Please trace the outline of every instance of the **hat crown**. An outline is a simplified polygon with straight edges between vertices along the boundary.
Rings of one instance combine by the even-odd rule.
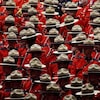
[[[79,32],[83,31],[82,30],[81,26],[79,25],[75,25],[72,27],[72,31]]]
[[[30,5],[31,4],[35,4],[36,3],[37,5],[38,1],[39,0],[29,0]]]
[[[37,13],[37,10],[33,7],[32,7],[28,9],[28,13],[31,13],[29,14],[33,13]]]
[[[74,21],[74,17],[73,17],[70,15],[69,15],[65,17],[64,22],[68,22],[67,23]]]
[[[18,28],[16,26],[12,26],[8,28],[8,32],[11,32],[18,33]]]
[[[55,28],[53,28],[49,30],[49,34],[59,34],[59,31]]]
[[[12,0],[8,0],[6,3],[7,6],[16,6],[16,3]]]
[[[84,40],[86,39],[86,35],[82,33],[79,34],[74,38],[71,40],[74,41],[81,40],[79,41]]]
[[[8,22],[12,21],[10,22],[15,22],[15,20],[13,16],[11,15],[7,16],[5,19],[5,21],[10,21]]]
[[[60,2],[58,0],[52,0],[52,4],[56,5]]]
[[[92,9],[100,9],[100,1],[96,1],[92,6]]]
[[[57,57],[57,61],[68,61],[69,59],[67,55],[65,54],[61,54]]]
[[[21,89],[15,89],[11,92],[10,96],[13,98],[19,98],[24,97],[24,91]]]
[[[46,3],[52,4],[52,1],[50,0],[44,0],[45,4]]]
[[[28,21],[25,23],[25,26],[31,28],[35,28],[35,26],[32,22]]]
[[[10,75],[12,79],[16,79],[24,77],[23,76],[21,72],[17,70],[16,70],[14,71],[13,71]]]
[[[100,17],[97,17],[93,19],[93,23],[100,24]]]
[[[68,1],[65,5],[66,8],[69,8],[69,6],[71,3],[71,1]]]
[[[17,39],[17,35],[13,32],[11,32],[7,35],[7,39]]]
[[[52,12],[53,14],[55,11],[54,7],[49,6],[49,7],[46,8],[46,12],[48,13]]]
[[[60,91],[61,90],[59,86],[60,85],[58,85],[55,83],[50,83],[46,88],[47,90],[56,91]]]
[[[42,66],[42,65],[41,61],[37,58],[33,58],[29,61],[31,62],[29,63],[31,67],[37,68],[41,68]]]
[[[92,38],[88,38],[82,42],[84,43],[82,44],[94,44],[95,43],[94,40],[90,39]]]
[[[28,36],[35,35],[36,33],[34,29],[30,28],[29,27],[25,35]]]
[[[19,52],[17,50],[13,49],[8,52],[8,56],[14,57],[18,56],[17,57],[19,56]]]
[[[94,10],[90,13],[90,17],[96,17],[100,16],[100,13],[98,11]]]
[[[93,31],[94,33],[95,34],[100,33],[100,27],[96,27]]]
[[[50,18],[46,20],[46,25],[51,25],[60,24],[60,22],[56,19]]]
[[[62,44],[56,49],[59,51],[68,51],[68,47],[66,45]]]
[[[41,46],[37,44],[33,44],[30,48],[30,51],[42,51],[42,47]]]
[[[32,93],[28,93],[25,97],[26,99],[31,100],[37,100],[37,96],[36,95]]]
[[[88,67],[88,71],[100,71],[100,66],[96,64],[92,64]]]
[[[51,79],[50,75],[46,73],[44,75],[43,73],[40,77],[40,80],[43,81],[50,81]]]
[[[95,2],[94,1],[94,5],[100,5],[100,1],[98,0]]]
[[[100,42],[100,33],[96,33],[98,34],[94,35],[94,39],[99,40]]]
[[[70,8],[77,8],[77,4],[73,2],[70,2],[70,1],[66,3],[65,6],[65,7]]]
[[[13,57],[7,56],[8,57],[4,57],[3,62],[6,63],[15,63],[15,59]]]
[[[32,7],[28,4],[28,3],[24,3],[22,6],[22,9],[28,9]]]
[[[65,98],[62,100],[77,100],[75,96],[70,94],[71,95],[67,95],[63,97]]]
[[[82,91],[85,90],[94,90],[93,84],[92,86],[90,83],[85,83],[87,84],[82,85]]]
[[[30,17],[29,21],[34,22],[38,22],[39,20],[37,16],[34,15]]]
[[[60,35],[58,35],[54,40],[55,43],[59,43],[64,42],[64,38]]]
[[[20,35],[21,37],[25,36],[26,33],[27,35],[27,30],[24,29],[20,31]]]
[[[80,77],[76,77],[70,81],[72,82],[70,83],[81,83],[82,84],[83,83],[82,79],[78,78]]]
[[[59,69],[57,73],[59,75],[57,76],[62,76],[62,75],[66,76],[70,74],[68,69],[64,68],[60,68],[62,69]]]

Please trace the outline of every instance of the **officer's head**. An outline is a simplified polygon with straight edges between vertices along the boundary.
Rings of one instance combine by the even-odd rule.
[[[43,51],[41,46],[37,44],[33,44],[30,48],[29,52],[33,55],[31,56],[34,57],[40,58],[42,54],[44,51]]]
[[[17,43],[17,35],[13,32],[9,32],[9,34],[7,36],[7,41],[9,45],[9,49],[10,47],[13,48],[14,48],[16,43]]]
[[[60,45],[61,44],[65,43],[64,42],[64,38],[60,35],[59,35],[54,38],[54,42],[52,43],[51,44],[51,48],[55,49],[56,50]]]
[[[12,15],[8,15],[5,19],[3,29],[3,31],[4,29],[6,33],[7,32],[9,27],[16,25],[15,24],[15,19]]]
[[[16,3],[14,1],[10,0],[8,0],[6,3],[6,8],[8,15],[14,15],[14,10],[16,7]]]
[[[7,56],[8,57],[4,57],[2,65],[3,65],[3,71],[5,75],[6,76],[10,74],[11,72],[17,68],[17,65],[15,63],[15,59],[13,57]]]
[[[5,85],[7,86],[4,86],[8,89],[9,88],[10,90],[10,88],[14,89],[18,88],[19,90],[22,86],[22,81],[23,77],[22,79],[23,76],[21,72],[17,70],[15,70],[11,72],[10,75],[9,74],[6,78]],[[7,84],[8,82],[9,84],[10,85]]]
[[[70,62],[71,64],[71,61],[67,55],[65,54],[60,54],[57,58],[55,62],[53,63],[57,63],[58,67],[58,69],[63,68],[67,68],[69,64]]]
[[[39,79],[39,77],[41,74],[42,68],[46,65],[43,65],[39,59],[35,57],[36,58],[32,58],[30,61],[30,78],[31,76],[32,80]]]
[[[37,7],[39,0],[29,0],[29,5],[31,5],[31,7],[37,8]]]

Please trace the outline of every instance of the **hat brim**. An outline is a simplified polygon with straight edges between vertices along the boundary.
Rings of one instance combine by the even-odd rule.
[[[9,31],[7,32],[3,32],[3,33],[8,35],[10,32]],[[20,34],[18,32],[14,32],[16,34]],[[12,30],[11,32],[13,32]]]
[[[9,76],[4,80],[7,81],[18,81],[29,80],[29,78],[19,78],[13,79]]]
[[[46,16],[53,15],[59,15],[59,13],[57,12],[52,13],[42,12],[43,15],[48,15]]]
[[[40,24],[44,24],[41,22],[35,22],[31,21],[32,23],[36,25]]]
[[[4,25],[5,24],[7,26],[14,26],[15,25],[15,21],[5,21]]]
[[[14,41],[21,40],[19,39],[3,39],[6,40],[10,41],[10,40]]]
[[[60,34],[45,34],[46,36],[51,37],[56,37]]]
[[[69,63],[67,62],[72,62],[72,60],[61,61],[55,60],[57,61],[51,62],[52,64],[55,63],[64,62]]]
[[[88,74],[93,74],[91,73],[96,74],[100,74],[100,71],[88,71]]]
[[[72,84],[67,84],[69,85],[65,85],[65,88],[74,89],[81,89],[83,87],[81,86],[77,86],[75,87],[70,85]]]
[[[54,4],[49,4],[44,2],[40,2],[45,6],[47,6],[58,7],[58,6]]]
[[[23,58],[25,57],[19,56],[12,56],[10,57],[17,58]]]
[[[6,33],[0,30],[0,34],[3,33],[1,34]],[[7,33],[8,35],[8,32]]]
[[[100,43],[100,41],[95,39],[94,40],[95,43]]]
[[[77,46],[82,47],[86,48],[89,47],[94,47],[96,45],[94,44],[81,44]]]
[[[83,44],[83,41],[71,41],[71,44]]]
[[[73,77],[75,75],[68,74],[70,75],[62,76],[56,76],[52,78],[54,79],[60,79]]]
[[[34,27],[30,27],[24,26],[19,26],[23,29],[33,28],[34,30]]]
[[[60,94],[61,91],[57,91],[53,90],[55,91],[51,90],[46,90],[48,91],[41,91],[42,94],[50,94],[48,93],[53,94]]]
[[[91,22],[89,24],[92,26],[98,26],[99,28],[100,24],[99,23],[95,23]]]
[[[8,9],[14,9],[19,7],[16,6],[5,6],[7,10]]]
[[[4,86],[0,85],[0,89],[2,89],[2,87]]]
[[[28,64],[23,65],[25,66],[25,68],[37,70],[41,70],[47,67],[45,66],[47,65],[42,64],[41,68],[32,67]]]
[[[91,7],[91,9],[96,11],[100,11],[100,8],[95,8]]]
[[[95,89],[93,93],[87,93],[77,92],[76,95],[84,96],[93,95],[98,95],[96,94],[100,93],[100,91],[96,90]]]
[[[19,98],[15,98],[7,97],[3,99],[6,100],[23,100],[21,99],[25,100],[25,97]]]
[[[13,67],[14,65],[15,67],[20,65],[14,64],[4,63],[0,63],[0,65],[5,66]]]
[[[62,22],[64,23],[61,23],[60,27],[62,27],[70,25],[75,23],[79,21],[78,19],[74,19],[74,21],[68,23]]]
[[[46,28],[47,27],[53,28],[51,27],[60,27],[60,24],[56,24],[52,25],[43,25],[41,26]]]
[[[21,39],[23,40],[33,38],[39,35],[41,35],[41,33],[36,33],[36,34],[29,36],[23,36]]]
[[[54,42],[50,44],[53,45],[57,45],[58,43],[58,45],[66,43],[64,42]]]
[[[32,53],[35,52],[33,53],[38,52],[42,53],[46,52],[42,50],[40,51],[33,51],[30,50],[26,52],[28,53]]]
[[[52,81],[48,82],[44,81],[36,80],[33,82],[37,83],[46,84],[55,83],[57,82]]]
[[[76,11],[82,9],[81,7],[77,7],[75,8],[64,8],[64,10],[69,11]]]
[[[58,52],[60,51],[54,51],[53,54],[69,54],[74,53],[70,50],[66,51]]]
[[[30,3],[29,1],[29,5],[37,5],[39,3]]]
[[[82,32],[78,31],[77,32],[71,31],[72,32],[68,32],[68,34],[72,34],[76,35],[82,33],[84,34],[86,32]]]

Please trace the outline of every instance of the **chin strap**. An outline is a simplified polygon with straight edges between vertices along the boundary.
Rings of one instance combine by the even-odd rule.
[[[20,17],[22,16],[22,9],[21,8],[17,11],[16,15]]]

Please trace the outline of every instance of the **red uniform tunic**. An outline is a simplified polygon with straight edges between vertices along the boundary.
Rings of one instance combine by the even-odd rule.
[[[28,2],[28,0],[14,0],[16,4],[16,7],[17,5],[20,9],[21,8],[23,4]]]
[[[32,81],[28,81],[24,82],[24,89],[27,91],[29,91],[29,93],[33,93],[34,94],[37,96],[37,100],[41,100],[41,96],[40,92],[41,88],[41,85],[39,84],[32,83]]]
[[[88,3],[86,6],[79,10],[78,11],[76,15],[77,18],[79,18],[79,22],[76,24],[79,24],[83,29],[83,31],[87,30],[84,28],[86,28],[90,25],[88,23],[90,19],[90,10],[89,12],[90,5]]]

